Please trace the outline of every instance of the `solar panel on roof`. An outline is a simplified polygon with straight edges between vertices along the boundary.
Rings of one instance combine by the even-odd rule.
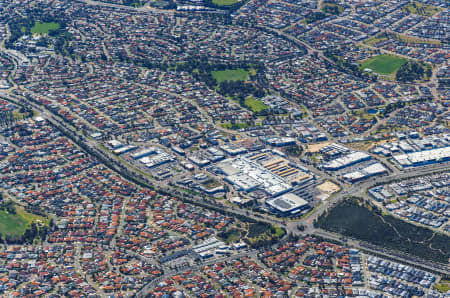
[[[290,204],[284,200],[278,199],[277,198],[274,202],[274,204],[283,209],[287,209],[291,207],[291,204]]]

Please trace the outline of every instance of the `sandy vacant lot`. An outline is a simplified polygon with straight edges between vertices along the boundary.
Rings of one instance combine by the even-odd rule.
[[[328,142],[323,142],[325,143],[320,143],[308,145],[306,151],[307,152],[314,153],[319,152],[320,149],[332,143]]]
[[[340,190],[340,187],[332,182],[330,181],[325,181],[325,182],[317,186],[317,189],[322,192],[330,194],[334,193]]]

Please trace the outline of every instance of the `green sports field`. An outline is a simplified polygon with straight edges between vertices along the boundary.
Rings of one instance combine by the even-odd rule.
[[[238,0],[213,0],[212,2],[217,5],[222,6],[227,6],[232,5],[239,2]]]
[[[377,73],[385,75],[389,75],[395,73],[401,66],[407,62],[407,59],[398,56],[392,55],[382,54],[366,60],[362,62],[361,68],[364,69],[368,68]]]
[[[35,22],[34,26],[30,29],[32,34],[48,34],[50,31],[57,30],[60,28],[60,24],[55,22],[42,23],[40,22]]]
[[[243,69],[239,68],[240,69],[231,69],[220,71],[212,71],[211,73],[214,78],[217,82],[219,84],[224,81],[246,81],[249,77],[249,75],[247,71]]]
[[[11,214],[6,211],[0,210],[0,235],[22,235],[32,222],[39,220],[43,223],[47,223],[48,221],[46,218],[26,212],[23,208],[16,206],[16,214]]]
[[[260,100],[256,99],[252,97],[247,97],[249,98],[245,99],[245,105],[250,108],[253,112],[259,112],[269,108]]]

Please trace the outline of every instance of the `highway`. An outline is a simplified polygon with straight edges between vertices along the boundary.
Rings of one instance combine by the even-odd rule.
[[[228,213],[230,215],[238,217],[245,217],[257,221],[285,227],[288,234],[302,235],[309,234],[315,234],[330,239],[336,239],[336,235],[314,228],[313,223],[325,211],[350,196],[363,196],[365,191],[373,186],[399,180],[411,178],[448,170],[448,164],[438,164],[408,169],[403,171],[361,182],[345,187],[338,193],[321,203],[307,218],[291,221],[264,214],[257,213],[247,210],[219,204],[214,201],[208,201],[203,197],[182,193],[176,188],[163,183],[152,180],[148,177],[143,175],[133,166],[106,150],[97,142],[88,138],[80,133],[63,119],[44,107],[28,99],[10,94],[8,90],[0,90],[0,96],[10,101],[31,107],[39,111],[41,115],[75,142],[95,156],[114,171],[136,183],[156,190],[164,194],[168,194],[178,197],[182,200],[210,209]],[[309,54],[318,53],[322,59],[329,60],[321,54],[308,45],[280,31],[266,28],[259,28],[288,39],[299,47],[304,47]],[[438,268],[438,264],[432,264],[427,267],[418,262],[408,261],[413,265],[438,272],[449,272],[447,268]],[[351,245],[368,251],[367,247],[362,248],[360,243],[352,240]],[[383,254],[382,248],[372,247],[371,251]],[[94,1],[82,0],[90,4],[101,5]],[[302,232],[297,228],[302,224],[305,228]],[[176,272],[170,271],[165,275],[176,274]],[[140,292],[145,293],[148,285]],[[323,172],[313,171],[322,176]],[[118,230],[122,230],[123,220]],[[229,258],[236,258],[240,255],[234,255]],[[401,256],[395,260],[402,261]],[[111,3],[110,7],[117,7]],[[213,258],[212,262],[218,261]],[[142,8],[136,10],[146,10]]]
[[[448,171],[448,164],[444,163],[409,169],[399,173],[386,176],[377,177],[372,179],[354,184],[348,188],[345,188],[324,202],[315,209],[313,214],[306,219],[296,221],[292,221],[287,224],[288,233],[298,234],[307,233],[307,234],[314,233],[313,221],[317,218],[327,209],[337,204],[344,199],[350,196],[363,196],[363,193],[368,189],[377,185],[417,177],[439,172]],[[297,228],[298,225],[305,225],[305,230],[301,232]]]
[[[102,149],[99,143],[88,138],[77,131],[62,119],[45,108],[25,98],[18,98],[9,94],[4,91],[0,91],[0,96],[10,101],[28,105],[41,112],[41,116],[45,118],[53,125],[70,137],[73,141],[93,154],[116,172],[136,183],[179,198],[179,199],[221,212],[226,212],[233,216],[243,216],[261,222],[265,222],[286,228],[287,232],[298,235],[313,234],[341,242],[339,236],[314,228],[313,223],[323,212],[350,196],[363,196],[364,191],[376,185],[382,184],[404,179],[412,178],[448,170],[448,164],[438,164],[414,168],[398,173],[380,177],[354,184],[334,195],[315,208],[312,214],[306,218],[293,221],[288,221],[268,215],[264,215],[247,210],[205,201],[202,197],[181,193],[176,188],[156,183],[140,173],[134,167],[122,160],[117,159],[113,154]],[[421,261],[416,261],[397,256],[392,253],[387,253],[383,248],[362,246],[360,242],[353,240],[347,244],[365,251],[383,256],[420,268],[449,275],[449,268],[443,267],[438,264],[425,264]],[[255,254],[254,250],[244,253],[236,254],[229,257],[218,259],[213,259],[191,267],[186,267],[182,270],[197,270],[202,266],[243,256]],[[136,296],[143,297],[153,285],[166,278],[177,273],[179,271],[167,271],[164,275],[148,284]],[[302,224],[305,228],[302,232],[297,227]]]
[[[449,277],[450,275],[450,266],[431,262],[422,260],[416,257],[399,252],[372,245],[369,243],[346,237],[320,229],[316,229],[314,233],[316,235],[328,239],[339,242],[344,243],[349,246],[356,248],[367,253],[375,255],[401,263],[405,264],[424,270],[433,272],[437,274],[442,275]]]
[[[184,193],[175,187],[168,185],[164,182],[156,181],[145,175],[134,166],[105,149],[100,142],[91,139],[81,133],[64,119],[50,110],[28,98],[16,96],[9,92],[18,86],[14,85],[10,90],[0,90],[0,96],[12,102],[35,109],[52,125],[58,129],[75,143],[121,176],[141,186],[156,190],[161,194],[176,197],[183,201],[208,209],[227,214],[234,217],[269,223],[276,226],[285,227],[287,234],[302,235],[316,235],[333,241],[337,241],[359,249],[364,252],[446,276],[450,277],[450,266],[424,261],[412,256],[393,251],[354,239],[350,239],[337,234],[331,233],[314,227],[314,222],[326,211],[351,196],[366,197],[365,191],[373,186],[445,171],[449,171],[449,164],[445,163],[407,169],[386,175],[350,185],[344,185],[343,189],[322,202],[306,217],[294,220],[278,218],[269,214],[263,214],[244,209],[226,205],[207,199],[203,196]],[[127,251],[127,253],[153,265],[161,267],[164,271],[163,275],[151,281],[135,294],[136,297],[145,297],[150,290],[166,279],[186,271],[199,271],[202,267],[243,257],[251,257],[256,259],[257,250],[247,249],[228,256],[205,260],[180,268],[172,269],[163,264],[159,264],[155,258],[148,258],[134,252]],[[322,51],[316,49],[299,39],[280,30],[260,25],[252,27],[280,37],[290,42],[293,46],[297,47],[310,56],[316,56],[329,63],[336,64],[331,60],[324,56]],[[143,13],[150,12],[164,14],[172,14],[179,13],[174,10],[163,10],[152,8],[147,5],[137,8],[89,0],[79,0],[88,5],[100,5],[106,7]],[[203,111],[196,101],[185,97],[181,95],[156,88],[149,88],[156,91],[160,91],[179,98],[193,105],[201,112],[208,123],[230,134],[236,134],[236,132],[218,127],[209,115]],[[82,276],[83,272],[80,262],[81,247],[78,243],[75,247],[76,251],[75,266],[77,272]],[[125,222],[127,199],[123,204],[117,234],[121,235]],[[100,286],[84,273],[88,283],[101,293]],[[323,172],[311,167],[312,172],[326,179],[331,177]],[[436,73],[433,72],[432,84],[436,84]],[[2,48],[4,41],[0,41],[0,51],[5,52]],[[223,13],[219,9],[207,13]],[[432,93],[436,98],[436,88],[432,87]],[[115,238],[110,245],[116,247]],[[305,230],[299,230],[298,226],[303,226]],[[293,102],[297,107],[302,108],[298,103]],[[381,52],[390,52],[382,49]],[[16,67],[16,62],[13,58]]]

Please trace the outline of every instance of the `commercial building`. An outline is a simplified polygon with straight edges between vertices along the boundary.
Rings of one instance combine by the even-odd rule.
[[[131,154],[131,156],[134,160],[139,159],[143,157],[145,157],[155,153],[157,153],[158,150],[154,147],[150,147],[139,151],[135,153]]]
[[[210,164],[211,161],[208,159],[201,157],[203,156],[197,155],[192,155],[187,158],[191,161],[191,162],[200,167],[203,167],[209,164]]]
[[[108,146],[112,149],[116,149],[120,148],[124,146],[120,141],[116,140],[109,140],[111,141],[107,141]]]
[[[211,257],[216,253],[223,254],[223,252],[229,249],[229,247],[225,245],[225,243],[221,241],[214,237],[211,237],[202,243],[195,246],[194,246],[192,250],[196,253],[202,258],[204,259],[210,257]]]
[[[295,145],[296,143],[295,139],[290,137],[285,137],[281,138],[277,137],[273,137],[266,140],[267,143],[272,146],[277,147],[281,147],[291,145]]]
[[[113,153],[117,155],[120,155],[131,151],[136,149],[137,147],[138,146],[130,145],[125,145],[127,146],[120,147],[116,149],[113,150]]]
[[[307,201],[300,197],[292,193],[288,193],[283,195],[266,201],[266,205],[270,208],[269,209],[280,214],[284,216],[292,216],[297,214],[304,210],[308,209],[309,205]]]
[[[142,158],[138,160],[146,166],[146,167],[151,168],[170,162],[174,160],[173,157],[169,154],[168,154],[164,152],[158,151],[156,152],[158,153],[153,156],[149,156],[143,157]]]
[[[248,151],[244,148],[243,147],[232,144],[226,144],[221,146],[220,145],[220,149],[226,153],[232,156],[234,156],[245,153]]]
[[[180,155],[185,156],[186,153],[185,152],[183,149],[177,146],[172,146],[171,149],[176,153]]]
[[[248,192],[254,191],[257,187],[263,185],[259,181],[244,173],[238,173],[227,177],[225,177],[225,180],[237,188],[238,190]]]
[[[388,170],[380,163],[374,163],[360,170],[347,173],[343,175],[343,178],[348,181],[353,183],[362,180],[378,175],[383,174],[388,172]]]
[[[293,188],[290,184],[286,183],[284,179],[268,170],[261,165],[245,157],[236,157],[238,158],[224,160],[217,165],[219,171],[226,176],[224,179],[233,185],[237,189],[241,191],[251,192],[257,188],[259,188],[263,190],[271,196],[277,196],[289,191]]]

